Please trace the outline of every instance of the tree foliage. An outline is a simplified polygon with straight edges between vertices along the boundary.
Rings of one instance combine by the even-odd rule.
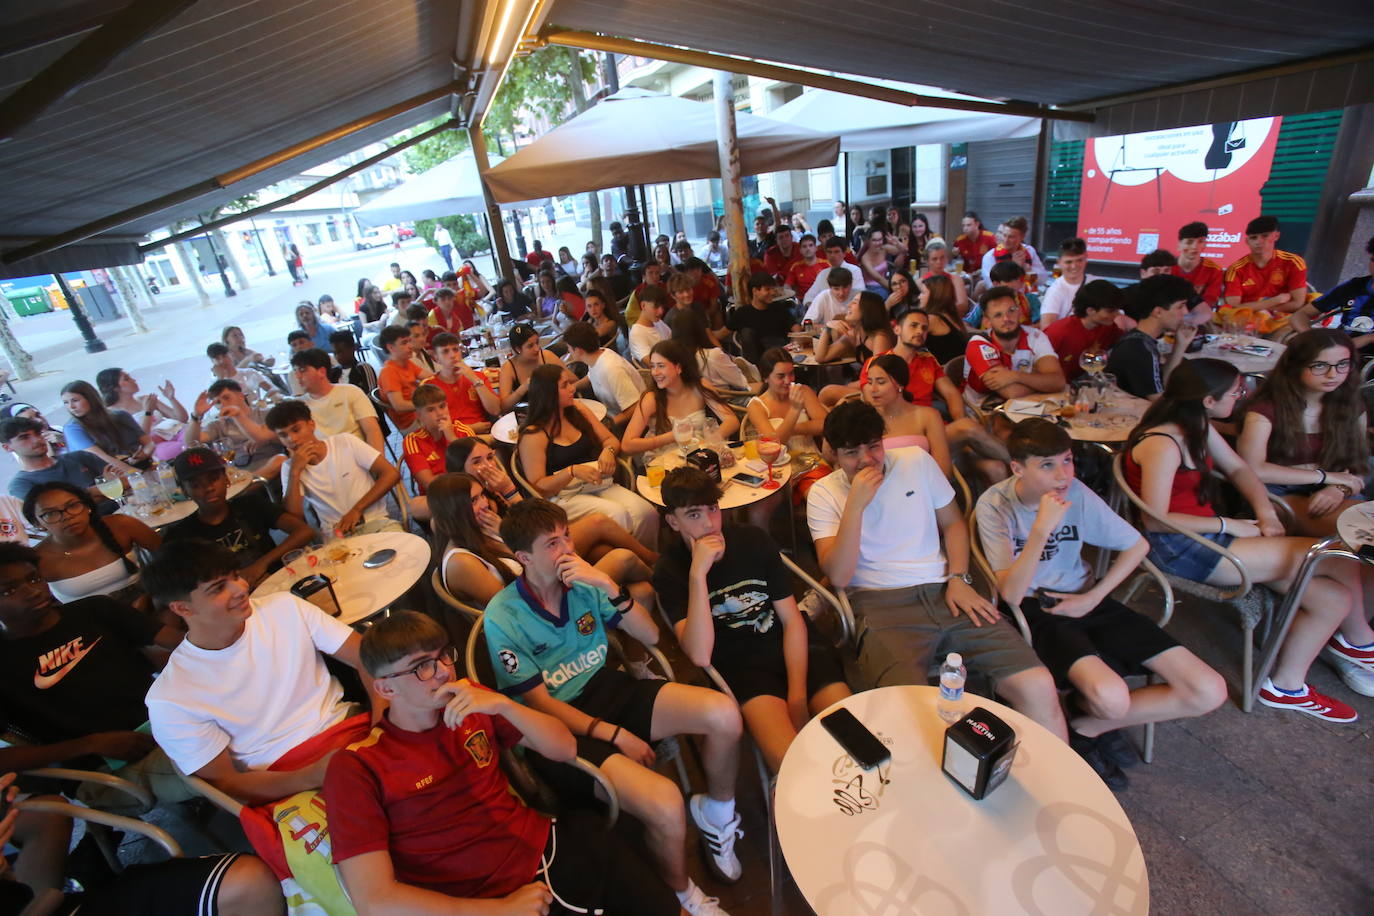
[[[491,104],[484,127],[487,134],[500,133],[514,137],[514,128],[526,113],[542,115],[555,124],[559,123],[571,112],[573,105],[571,81],[577,73],[583,85],[596,77],[596,59],[575,49],[558,46],[546,46],[512,62],[505,79]]]

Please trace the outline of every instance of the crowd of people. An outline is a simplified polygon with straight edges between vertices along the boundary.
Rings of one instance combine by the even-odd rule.
[[[1285,592],[1314,539],[1330,535],[1341,510],[1366,496],[1372,474],[1359,359],[1374,334],[1374,282],[1362,276],[1321,297],[1309,290],[1301,257],[1277,249],[1278,221],[1261,215],[1246,228],[1250,255],[1225,270],[1202,255],[1206,225],[1182,226],[1177,252],[1152,252],[1130,286],[1091,276],[1083,239],[1064,239],[1049,271],[1018,217],[989,232],[971,212],[952,243],[939,238],[924,215],[837,205],[815,232],[771,203],[749,244],[748,300],[734,303],[716,273],[730,262],[717,230],[699,256],[685,238],[655,240],[649,263],[631,264],[627,232],[616,222],[609,252],[533,249],[518,275],[487,282],[471,263],[418,277],[395,262],[382,285],[360,279],[351,309],[327,295],[297,306],[286,366],[253,349],[235,326],[207,346],[208,382],[187,408],[169,383],[150,394],[119,367],[62,388],[69,421],[56,429],[31,404],[6,404],[0,442],[17,459],[0,558],[0,712],[19,742],[0,749],[0,773],[71,761],[115,770],[170,806],[192,797],[180,773],[198,777],[246,807],[242,821],[257,854],[181,860],[106,876],[110,912],[213,912],[284,912],[280,880],[328,912],[436,912],[485,900],[491,912],[724,913],[688,867],[689,830],[714,882],[740,879],[739,745],[747,734],[774,773],[804,723],[857,688],[929,682],[930,670],[952,652],[996,695],[1071,745],[1114,790],[1137,756],[1124,728],[1209,713],[1227,699],[1225,679],[1146,614],[1112,597],[1148,557],[1168,575],[1225,587],[1240,574],[1189,534],[1231,550],[1258,583]],[[492,676],[484,687],[459,659],[461,638],[423,578],[395,610],[358,632],[292,593],[253,594],[291,551],[335,537],[409,529],[430,538],[440,588],[480,617]],[[1374,697],[1374,643],[1358,565],[1335,560],[1310,580],[1259,701],[1338,724],[1358,719],[1353,706],[1312,689],[1308,670],[1321,656],[1353,692]],[[1120,451],[1126,481],[1153,514],[1139,523],[1112,511],[1102,480],[1084,474],[1068,431],[1049,417],[1011,422],[995,408],[1010,399],[1067,391],[1090,364],[1150,404]],[[727,518],[719,475],[689,463],[663,473],[658,507],[625,484],[624,465],[641,468],[681,445],[684,423],[719,444],[762,433],[821,460],[790,487]],[[21,851],[0,893],[62,891],[67,820],[17,808],[0,818],[0,837]],[[774,534],[789,498],[803,509],[818,572],[853,604],[854,649],[836,649],[817,593],[799,596]],[[1224,319],[1285,339],[1286,351],[1255,392],[1226,360],[1184,357],[1197,333]],[[173,485],[196,511],[156,530],[118,504],[156,482]],[[551,818],[514,797],[501,758],[513,746],[567,806]],[[598,766],[644,841],[631,844],[593,815],[597,787],[566,763],[578,756]],[[673,737],[699,744],[705,791],[686,796],[654,767]],[[639,647],[672,644],[693,666],[715,668],[731,693],[664,679]],[[78,789],[82,803],[119,812],[130,804],[99,784]],[[800,376],[802,335],[818,360],[854,371]],[[970,560],[977,544],[996,579],[980,592]],[[474,356],[505,325],[504,358]],[[491,434],[506,413],[516,414],[513,446]],[[257,479],[231,500],[231,467]]]

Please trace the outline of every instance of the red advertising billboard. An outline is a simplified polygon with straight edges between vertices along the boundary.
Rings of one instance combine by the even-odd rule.
[[[1187,223],[1201,220],[1210,228],[1204,254],[1226,266],[1248,253],[1244,240],[1245,223],[1261,213],[1260,191],[1270,174],[1281,118],[1271,117],[1089,139],[1085,145],[1079,205],[1078,233],[1086,242],[1090,260],[1132,263],[1159,247],[1177,252],[1177,229]]]

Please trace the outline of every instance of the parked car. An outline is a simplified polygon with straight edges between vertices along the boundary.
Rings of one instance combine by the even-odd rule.
[[[399,239],[403,241],[415,237],[416,233],[413,227],[405,226],[397,228],[397,235]]]
[[[384,229],[371,229],[364,232],[355,239],[355,250],[359,251],[391,245],[393,241],[391,231]]]

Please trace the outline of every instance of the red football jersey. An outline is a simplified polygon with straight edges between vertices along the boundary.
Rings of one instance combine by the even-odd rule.
[[[1171,274],[1186,279],[1207,304],[1215,306],[1221,298],[1224,272],[1220,264],[1210,258],[1201,258],[1198,265],[1190,272],[1185,272],[1177,264],[1171,267]]]
[[[1297,289],[1305,289],[1307,278],[1306,262],[1299,256],[1290,252],[1276,250],[1272,259],[1262,268],[1258,267],[1249,255],[1232,264],[1225,272],[1225,296],[1239,296],[1241,304],[1255,302]]]

